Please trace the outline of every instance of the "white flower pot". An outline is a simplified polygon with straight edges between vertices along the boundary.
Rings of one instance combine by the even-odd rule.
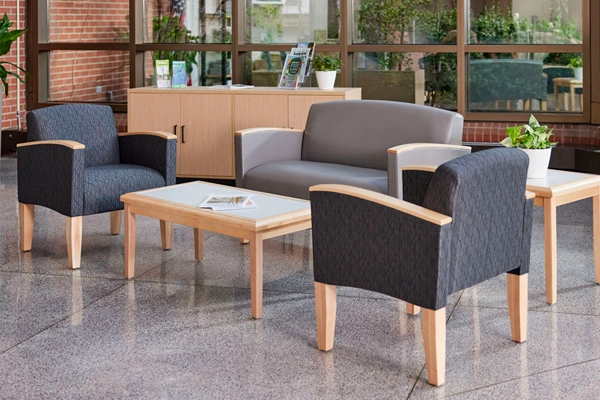
[[[579,80],[583,80],[583,68],[581,67],[577,67],[579,68],[573,68],[574,72],[575,79]]]
[[[316,76],[318,84],[319,89],[328,90],[333,89],[336,77],[336,71],[316,71]]]
[[[548,168],[552,149],[548,148],[549,149],[519,149],[528,154],[530,160],[527,174],[527,178],[536,179],[545,178],[547,173]]]

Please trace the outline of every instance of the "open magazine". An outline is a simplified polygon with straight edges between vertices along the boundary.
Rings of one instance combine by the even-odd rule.
[[[252,195],[220,195],[210,194],[198,207],[205,208],[209,208],[215,211],[224,211],[233,210],[248,209],[257,208],[256,204],[251,201]]]

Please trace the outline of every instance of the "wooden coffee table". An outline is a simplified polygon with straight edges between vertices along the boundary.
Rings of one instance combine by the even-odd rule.
[[[203,259],[204,230],[232,236],[249,241],[251,262],[250,272],[251,312],[253,318],[262,318],[263,264],[263,240],[311,228],[310,201],[291,198],[202,182],[189,183],[131,193],[121,196],[121,200],[125,205],[125,277],[129,279],[134,278],[136,225],[135,216],[140,214],[161,220],[161,234],[163,249],[170,249],[172,239],[172,222],[194,227],[195,260]],[[252,201],[259,207],[253,209],[229,211],[215,211],[199,208],[198,204],[211,194],[235,195],[253,193]]]
[[[545,257],[546,285],[546,298],[548,304],[555,304],[557,296],[557,243],[556,208],[561,205],[592,197],[593,207],[593,239],[595,274],[596,283],[600,283],[600,175],[595,175],[549,169],[546,178],[527,180],[527,189],[536,195],[534,202],[535,205],[544,207]]]

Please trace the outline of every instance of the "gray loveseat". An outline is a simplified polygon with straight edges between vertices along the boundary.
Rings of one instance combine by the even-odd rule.
[[[299,198],[309,199],[309,186],[326,183],[350,185],[402,198],[402,167],[417,164],[437,165],[470,152],[470,148],[461,145],[462,141],[463,117],[454,112],[407,103],[373,100],[346,100],[313,104],[309,112],[305,130],[274,128],[254,128],[237,131],[235,137],[236,171],[236,186],[245,188]],[[427,148],[410,146],[414,143],[432,143]]]

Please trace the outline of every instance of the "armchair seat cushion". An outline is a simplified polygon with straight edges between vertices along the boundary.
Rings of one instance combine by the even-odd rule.
[[[125,164],[115,164],[93,167],[89,167],[84,170],[84,215],[89,215],[113,211],[123,209],[123,204],[114,193],[125,193],[165,186],[165,179],[161,173],[153,169],[137,165]]]
[[[299,198],[309,199],[309,193],[306,188],[320,183],[343,184],[358,187],[384,194],[388,194],[388,180],[387,171],[337,164],[296,160],[275,162],[261,165],[250,170],[244,175],[244,188]]]

